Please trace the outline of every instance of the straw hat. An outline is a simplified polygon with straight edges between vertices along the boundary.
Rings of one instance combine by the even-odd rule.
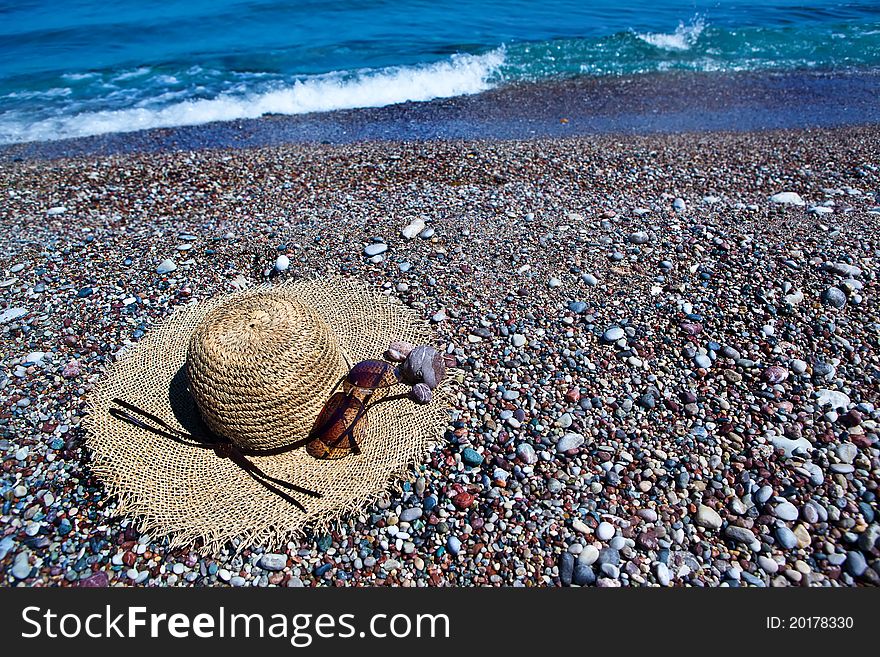
[[[241,539],[241,548],[255,543],[272,549],[300,534],[304,527],[324,527],[372,502],[413,464],[421,461],[448,424],[449,394],[441,385],[428,405],[418,405],[404,394],[408,388],[399,384],[369,410],[360,453],[336,460],[318,460],[294,445],[303,445],[320,410],[351,364],[370,358],[380,358],[392,340],[427,344],[432,336],[426,323],[397,301],[347,279],[335,278],[255,287],[180,308],[123,354],[89,396],[87,444],[93,454],[93,471],[118,498],[121,512],[138,517],[140,530],[168,536],[172,546],[194,545],[204,552],[215,551],[232,539]],[[114,398],[151,416],[170,431],[156,433],[113,415]],[[248,454],[247,461],[267,477],[296,486],[280,494],[222,450],[210,448],[220,440]],[[318,492],[320,497],[309,496],[301,490]]]

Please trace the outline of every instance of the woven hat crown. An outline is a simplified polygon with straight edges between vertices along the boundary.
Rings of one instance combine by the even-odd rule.
[[[345,363],[336,334],[315,309],[294,298],[267,292],[239,299],[216,308],[209,312],[193,332],[188,346],[185,366],[191,393],[208,428],[242,448],[261,450],[284,446],[307,435],[325,400],[326,395],[344,373]]]

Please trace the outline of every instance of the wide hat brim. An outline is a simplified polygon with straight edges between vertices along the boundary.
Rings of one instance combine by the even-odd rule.
[[[317,460],[301,448],[270,456],[252,456],[248,459],[267,475],[322,494],[320,498],[289,492],[307,509],[303,511],[268,488],[232,460],[200,445],[193,445],[151,432],[109,414],[115,397],[158,417],[176,429],[195,436],[206,431],[187,385],[185,366],[188,342],[198,323],[213,309],[236,298],[261,293],[288,295],[317,309],[337,336],[342,353],[350,363],[370,358],[379,358],[392,340],[431,344],[431,330],[427,323],[398,301],[348,279],[335,279],[303,280],[272,286],[258,286],[185,306],[151,329],[141,341],[127,349],[90,394],[86,441],[93,457],[93,472],[118,499],[120,513],[136,517],[140,531],[167,537],[172,547],[191,546],[203,552],[214,552],[236,538],[239,549],[252,544],[272,549],[300,536],[305,528],[323,529],[374,501],[396,480],[422,460],[448,424],[449,394],[442,385],[429,405],[418,405],[407,397],[385,401],[369,411],[361,453],[336,460]],[[408,389],[401,384],[391,391],[398,394]],[[323,389],[314,393],[323,397],[331,392]],[[291,444],[306,437],[291,435]]]

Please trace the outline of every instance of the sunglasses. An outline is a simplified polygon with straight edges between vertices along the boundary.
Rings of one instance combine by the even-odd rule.
[[[398,369],[390,363],[378,360],[366,360],[355,364],[345,376],[334,387],[330,397],[321,410],[309,434],[306,449],[311,456],[320,459],[336,459],[344,457],[350,453],[359,454],[361,450],[359,444],[363,439],[367,425],[367,411],[369,402],[376,393],[395,384],[400,381]],[[335,392],[341,383],[343,387],[343,391]]]

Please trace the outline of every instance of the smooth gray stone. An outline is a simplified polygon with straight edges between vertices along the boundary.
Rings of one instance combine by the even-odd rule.
[[[861,552],[855,551],[849,551],[846,556],[845,566],[846,572],[855,577],[859,577],[863,575],[867,569],[867,564],[865,559]]]
[[[165,259],[158,265],[156,269],[156,273],[160,275],[173,272],[177,269],[176,263],[171,259]]]
[[[618,550],[608,547],[601,549],[596,562],[600,567],[605,564],[619,565],[620,561],[620,555]]]
[[[29,562],[29,553],[27,550],[23,550],[16,555],[10,572],[15,579],[22,580],[28,577],[31,571],[31,566]]]
[[[843,308],[846,304],[846,294],[840,289],[836,287],[831,287],[824,291],[821,296],[821,300],[826,304],[838,309]]]
[[[798,508],[788,502],[782,502],[773,509],[773,515],[782,520],[791,522],[797,519],[799,515]]]
[[[780,546],[786,549],[794,549],[797,544],[797,539],[793,532],[787,526],[782,526],[777,528],[775,533],[777,541],[779,542]]]
[[[375,243],[367,246],[364,250],[364,255],[370,257],[382,254],[386,252],[388,248],[388,245],[383,243]]]
[[[729,525],[725,530],[725,535],[737,542],[748,545],[754,544],[757,540],[754,534],[749,530],[745,528],[733,525]]]
[[[596,576],[592,567],[583,563],[578,563],[575,567],[573,575],[573,583],[579,586],[587,586],[595,584]]]
[[[423,515],[423,510],[419,507],[411,507],[403,510],[399,516],[399,520],[405,522],[411,522],[419,518]]]
[[[558,564],[560,580],[563,586],[568,586],[572,583],[575,563],[574,557],[570,552],[565,552],[560,555]]]
[[[603,333],[602,338],[605,342],[612,343],[617,341],[624,337],[625,333],[622,327],[614,326],[609,328]]]
[[[285,554],[271,553],[266,553],[260,558],[259,565],[262,569],[273,571],[281,571],[287,566],[287,557]]]
[[[585,443],[583,435],[575,433],[567,433],[561,438],[557,444],[557,450],[561,453],[572,449],[576,449]]]

